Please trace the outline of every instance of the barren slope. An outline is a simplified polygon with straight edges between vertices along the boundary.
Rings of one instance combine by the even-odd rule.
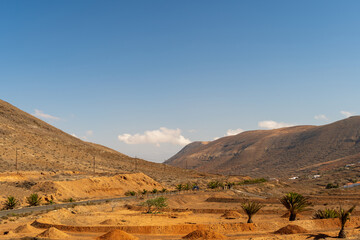
[[[310,171],[314,168],[318,168],[323,163],[332,164],[342,157],[341,164],[356,162],[360,161],[360,117],[353,117],[330,124],[322,126],[300,126],[271,130],[261,130],[244,132],[234,136],[225,137],[211,142],[202,143],[198,142],[190,144],[178,153],[164,163],[174,166],[190,168],[208,172],[231,174],[245,174],[255,176],[283,176],[301,169]]]
[[[174,179],[196,175],[194,172],[150,162],[140,159],[135,159],[103,146],[83,141],[68,134],[54,127],[19,109],[4,101],[0,100],[0,171],[15,171],[16,147],[18,150],[18,169],[22,171],[56,171],[63,170],[78,171],[92,173],[93,169],[93,159],[96,158],[96,171],[99,173],[117,173],[136,172],[141,171],[153,178],[158,179]]]

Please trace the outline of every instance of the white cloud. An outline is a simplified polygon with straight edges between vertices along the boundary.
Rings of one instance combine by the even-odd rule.
[[[74,133],[71,134],[72,136],[86,141],[93,136],[94,132],[93,134],[93,130],[87,130],[85,133],[85,135],[80,137],[78,136]]]
[[[352,116],[356,113],[353,113],[346,111],[341,111],[339,112],[347,118]]]
[[[162,127],[157,130],[146,131],[142,134],[133,134],[135,135],[127,134],[123,134],[118,136],[118,139],[123,142],[127,144],[155,144],[156,146],[160,146],[160,143],[170,143],[174,145],[179,145],[183,146],[188,144],[192,142],[191,141],[183,136],[181,134],[181,130],[179,129],[169,129],[165,127]]]
[[[93,135],[93,131],[92,130],[88,130],[87,132],[86,130],[86,135],[88,136],[92,136]]]
[[[35,113],[32,114],[33,116],[44,119],[53,120],[60,120],[60,118],[47,114],[40,110],[36,109],[35,108]]]
[[[266,121],[262,121],[258,122],[258,126],[261,128],[270,129],[274,129],[288,127],[295,126],[292,124],[282,122],[278,122],[270,120]]]
[[[244,130],[240,128],[234,130],[232,129],[228,129],[226,135],[226,136],[230,136],[240,134],[238,133],[244,132]]]
[[[188,130],[189,133],[193,133],[197,132],[197,130],[193,129]]]
[[[92,130],[88,130],[85,132],[85,136],[82,137],[82,139],[87,140],[92,136],[93,136],[93,131]]]
[[[319,120],[323,120],[328,121],[329,119],[325,116],[327,115],[321,114],[314,116],[314,119]]]

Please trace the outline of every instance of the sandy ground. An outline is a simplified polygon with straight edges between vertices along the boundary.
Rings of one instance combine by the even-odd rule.
[[[19,226],[36,221],[48,224],[62,225],[62,232],[70,235],[70,239],[88,240],[93,239],[107,232],[111,228],[123,228],[141,240],[148,239],[179,239],[196,228],[212,229],[225,235],[230,239],[251,239],[255,240],[270,239],[298,240],[303,239],[334,239],[339,231],[339,223],[338,219],[316,220],[312,219],[313,212],[306,212],[300,215],[298,220],[291,223],[305,228],[309,233],[286,235],[273,234],[273,232],[289,224],[288,219],[281,216],[287,211],[279,204],[269,202],[253,219],[255,224],[246,224],[247,217],[240,209],[240,203],[208,202],[207,199],[225,199],[238,197],[233,191],[224,192],[185,194],[168,197],[169,211],[157,214],[146,214],[140,210],[129,209],[126,205],[137,206],[142,200],[112,202],[100,205],[82,206],[66,209],[55,210],[38,216],[14,217],[3,219],[0,225],[0,233],[11,231],[8,235],[0,235],[2,239],[20,239],[24,237],[35,237],[47,228],[34,228],[29,232],[12,232]],[[360,216],[356,211],[346,226],[349,239],[360,239]],[[220,216],[227,210],[237,210],[242,213],[239,219],[226,219]],[[319,201],[314,203],[314,209],[325,208],[323,203],[327,198],[318,196]],[[328,199],[329,203],[335,205],[335,200]],[[71,229],[72,227],[81,227],[76,229]],[[82,226],[87,228],[81,230]]]

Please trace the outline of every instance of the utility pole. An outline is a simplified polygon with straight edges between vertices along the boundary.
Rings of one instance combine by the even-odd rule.
[[[16,148],[16,161],[15,166],[17,172],[18,170],[18,148]]]
[[[93,160],[93,172],[95,176],[96,168],[96,158],[94,155]]]

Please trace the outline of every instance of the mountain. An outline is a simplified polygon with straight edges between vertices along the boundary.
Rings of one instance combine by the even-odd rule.
[[[360,160],[360,116],[355,116],[326,125],[320,126],[299,126],[270,130],[260,130],[243,132],[237,135],[225,137],[209,142],[195,142],[186,146],[179,152],[165,162],[166,164],[185,168],[194,169],[205,172],[227,174],[243,174],[253,176],[268,176],[273,177],[286,176],[301,172],[312,172],[316,171],[321,167],[331,165],[335,167],[342,166],[349,163],[358,163]]]
[[[16,155],[18,160],[18,171],[58,171],[63,170],[76,171],[86,173],[92,173],[94,168],[94,157],[96,173],[121,173],[136,172],[140,171],[155,179],[164,178],[180,179],[182,177],[188,177],[195,174],[194,171],[190,171],[157,163],[149,162],[141,159],[133,158],[106,147],[81,140],[66,133],[23,111],[4,101],[0,100],[0,172],[16,170]]]

